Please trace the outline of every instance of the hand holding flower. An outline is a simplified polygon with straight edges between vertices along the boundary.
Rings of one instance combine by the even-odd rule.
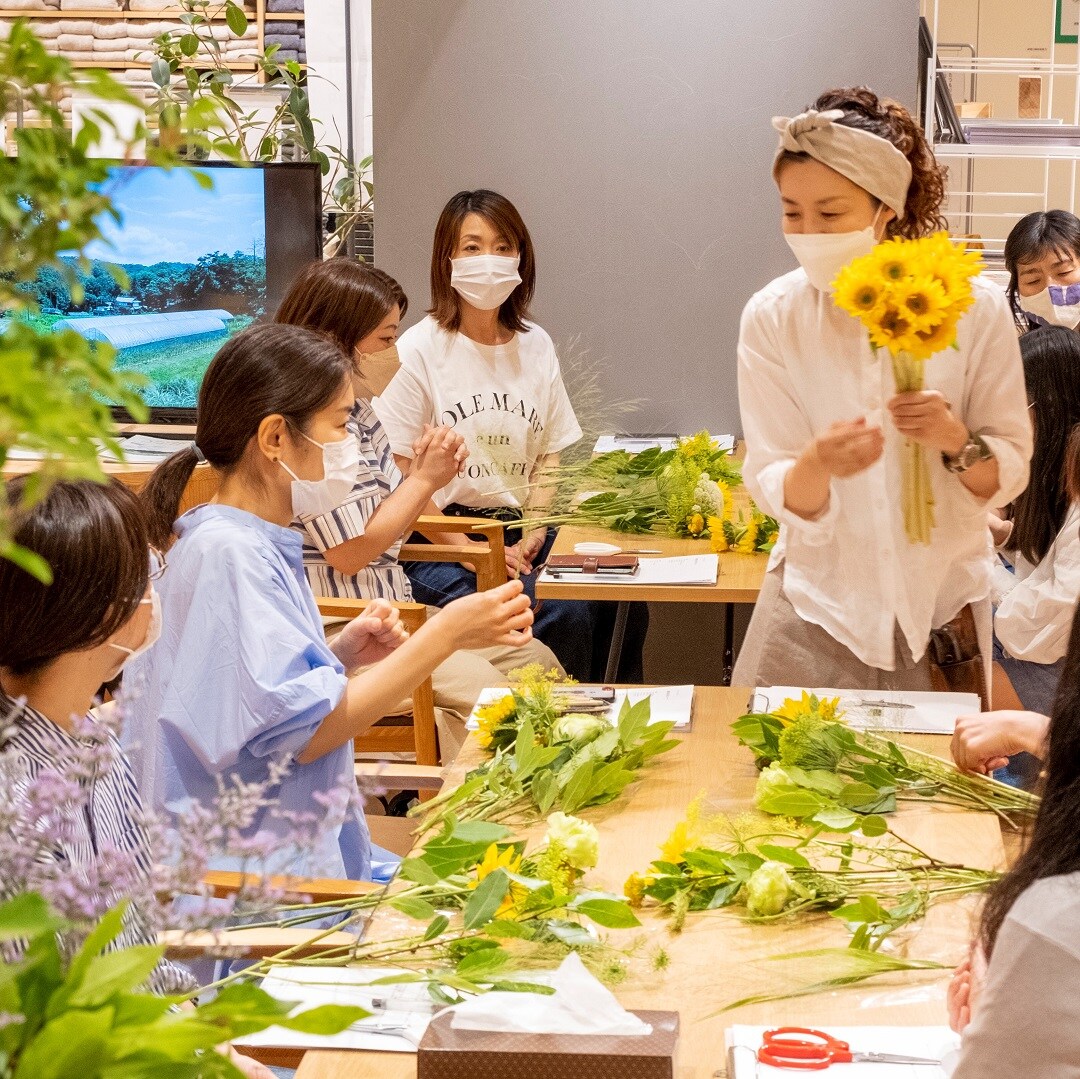
[[[901,393],[892,398],[887,405],[898,431],[912,441],[950,456],[956,456],[963,448],[969,438],[966,426],[952,413],[950,404],[940,392],[932,390],[924,390]]]

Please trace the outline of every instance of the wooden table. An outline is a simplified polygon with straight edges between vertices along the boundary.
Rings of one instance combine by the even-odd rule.
[[[729,685],[734,661],[734,604],[755,604],[764,579],[769,558],[763,554],[742,554],[728,551],[719,555],[719,573],[715,585],[653,586],[629,584],[617,578],[605,583],[576,583],[571,580],[552,581],[540,576],[535,591],[539,599],[605,600],[617,603],[618,609],[608,656],[604,682],[616,682],[618,665],[622,650],[630,603],[634,601],[676,603],[719,603],[724,605],[723,685]],[[662,551],[660,556],[644,555],[640,558],[709,554],[709,542],[698,539],[651,534],[630,535],[601,528],[567,525],[561,528],[550,554],[574,554],[574,545],[584,542],[601,542],[614,544],[626,549],[646,548]]]
[[[859,987],[716,1014],[724,1003],[781,986],[768,956],[821,947],[845,947],[849,938],[843,926],[826,916],[808,923],[749,926],[731,914],[691,914],[681,935],[671,936],[664,920],[645,910],[642,929],[610,934],[614,942],[636,943],[630,977],[614,991],[626,1007],[678,1009],[682,1021],[677,1079],[708,1079],[723,1068],[723,1034],[728,1025],[796,1022],[813,1025],[940,1025],[946,1021],[945,994],[950,976],[946,972],[878,979]],[[630,872],[644,870],[696,794],[704,790],[712,807],[736,813],[750,806],[756,775],[750,753],[735,743],[729,724],[745,709],[747,690],[703,687],[697,689],[693,730],[676,749],[656,761],[616,804],[583,812],[598,827],[601,838],[601,863],[588,875],[589,883],[618,893]],[[999,867],[1005,863],[1000,831],[995,816],[929,807],[904,810],[893,818],[895,828],[934,856],[975,866]],[[306,1053],[296,1079],[416,1079],[416,1057],[408,1054],[319,1050]],[[911,956],[953,963],[963,958],[972,929],[972,899],[938,905],[899,945]],[[448,783],[456,783],[481,757],[472,738],[448,773]],[[903,741],[932,752],[948,753],[945,737],[904,735]],[[651,971],[648,961],[662,950],[669,960],[662,971]],[[371,930],[377,934],[382,913],[376,915]]]

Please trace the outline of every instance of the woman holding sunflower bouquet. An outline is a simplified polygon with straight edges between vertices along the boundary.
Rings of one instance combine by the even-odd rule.
[[[772,168],[783,206],[783,233],[802,267],[772,282],[750,300],[743,314],[739,347],[740,402],[746,443],[745,482],[761,508],[781,521],[781,532],[734,676],[735,684],[919,690],[931,688],[929,641],[933,630],[961,622],[989,658],[991,561],[986,514],[988,507],[1006,504],[1026,487],[1032,433],[1018,344],[1004,294],[974,275],[977,268],[943,236],[944,173],[915,121],[902,106],[858,88],[827,91],[801,116],[773,121],[781,137]]]

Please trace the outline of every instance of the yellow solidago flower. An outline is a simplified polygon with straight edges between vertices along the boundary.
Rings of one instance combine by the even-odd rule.
[[[676,864],[681,863],[690,843],[688,822],[684,820],[678,823],[660,849],[663,861]]]
[[[501,724],[515,713],[516,703],[512,694],[508,694],[497,700],[477,709],[478,728],[476,732],[476,738],[482,748],[488,748],[491,744],[494,733]]]
[[[698,458],[711,456],[713,449],[712,438],[707,430],[703,430],[691,436],[679,440],[677,451],[678,456],[687,460],[694,460]]]
[[[636,908],[642,905],[645,895],[645,890],[653,881],[653,877],[645,876],[634,872],[627,879],[624,885],[624,893],[630,906]]]

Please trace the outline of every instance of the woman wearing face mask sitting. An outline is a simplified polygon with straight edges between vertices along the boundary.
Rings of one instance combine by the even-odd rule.
[[[558,465],[560,453],[583,435],[566,392],[555,349],[548,333],[530,321],[529,310],[535,285],[536,266],[532,241],[521,215],[508,198],[489,190],[458,192],[443,209],[436,228],[431,265],[431,307],[428,316],[403,334],[398,343],[403,369],[374,404],[402,470],[408,472],[414,467],[415,444],[430,424],[446,424],[463,436],[470,455],[456,477],[436,495],[435,502],[446,514],[489,517],[510,522],[542,516],[553,492],[542,483],[543,471]],[[553,650],[568,673],[581,680],[601,678],[594,649],[605,655],[605,633],[613,618],[602,603],[546,599],[537,610],[535,634]],[[475,576],[464,566],[413,562],[407,568],[417,600],[438,607],[475,589]],[[534,596],[536,576],[554,542],[555,530],[539,527],[524,531],[511,528],[507,534],[507,568]],[[623,681],[640,681],[640,644],[648,616],[639,611],[630,631]]]
[[[990,284],[974,280],[975,304],[960,323],[957,349],[943,351],[926,364],[927,390],[897,394],[888,359],[872,352],[862,325],[834,305],[829,289],[839,270],[887,236],[920,237],[942,228],[943,174],[918,126],[903,107],[860,88],[828,91],[807,114],[774,122],[781,136],[773,167],[783,209],[783,232],[802,268],[774,281],[750,300],[743,315],[739,347],[740,402],[747,449],[744,471],[747,485],[764,510],[781,520],[781,532],[734,676],[735,685],[797,685],[865,689],[930,689],[928,646],[930,632],[960,615],[978,628],[982,654],[990,658],[990,557],[986,531],[986,506],[1006,504],[1024,489],[1032,439],[1018,345],[1004,295]],[[906,537],[901,494],[901,455],[906,439],[927,447],[937,520],[929,545],[913,545]]]
[[[356,399],[347,426],[355,437],[360,458],[351,491],[329,513],[306,514],[293,524],[304,537],[304,568],[315,595],[412,602],[412,589],[398,558],[401,542],[421,513],[437,513],[431,498],[455,477],[468,455],[461,435],[447,427],[431,428],[419,438],[408,478],[403,479],[393,457],[387,436],[371,405],[371,399],[384,391],[399,369],[396,346],[398,327],[407,309],[406,295],[394,279],[376,267],[350,259],[338,258],[310,264],[293,283],[274,319],[279,323],[300,326],[331,336],[353,360],[352,384]],[[443,763],[452,760],[464,739],[466,721],[482,689],[504,683],[507,671],[536,662],[548,669],[559,666],[553,653],[534,639],[521,647],[497,647],[456,652],[433,672],[432,680]],[[402,701],[401,710],[411,709],[411,701]]]
[[[1020,220],[1012,229],[1004,247],[1005,263],[1010,275],[1008,296],[1020,332],[1046,325],[1061,325],[1074,330],[1080,328],[1080,218],[1065,210],[1035,211]]]
[[[377,601],[328,645],[302,564],[302,537],[289,525],[298,515],[328,513],[351,491],[357,474],[357,442],[346,426],[355,404],[350,360],[330,339],[296,327],[262,324],[243,331],[217,352],[200,389],[195,448],[181,451],[157,468],[144,491],[153,537],[160,546],[179,536],[169,552],[170,572],[161,589],[164,626],[161,645],[131,663],[124,679],[129,717],[126,731],[144,800],[155,810],[175,813],[192,800],[208,805],[216,798],[220,782],[267,783],[275,761],[291,757],[293,766],[269,793],[267,809],[251,822],[251,832],[282,836],[289,831],[288,812],[308,813],[331,790],[354,791],[352,739],[384,715],[456,649],[527,641],[532,617],[517,582],[454,603],[407,640],[390,604]],[[276,870],[307,876],[369,878],[370,843],[364,818],[355,812],[308,858],[274,865]],[[215,501],[174,520],[183,490],[200,459],[221,474]],[[376,666],[352,676],[348,673],[373,662]]]
[[[76,762],[86,759],[75,717],[87,717],[100,686],[115,679],[128,658],[153,646],[160,630],[160,609],[154,583],[166,570],[164,558],[151,552],[143,511],[135,495],[115,481],[102,485],[88,481],[58,483],[28,512],[19,509],[26,481],[14,480],[2,492],[15,519],[14,541],[47,561],[54,579],[46,586],[10,560],[0,558],[0,753],[5,778],[14,785],[4,791],[6,805],[17,814],[41,811],[26,806],[27,790],[50,772],[70,777]],[[62,878],[83,891],[134,877],[143,881],[147,892],[154,859],[145,828],[143,808],[131,769],[113,735],[103,724],[87,719],[106,748],[107,765],[89,783],[93,786],[83,806],[53,821],[48,856],[58,864]],[[190,972],[163,958],[148,978],[147,989],[162,995],[187,995],[198,986]],[[145,910],[130,906],[114,948],[156,944]],[[232,1062],[247,1079],[272,1079],[272,1072],[248,1058],[230,1052]],[[90,907],[104,911],[127,897],[116,883],[107,894],[92,896]],[[40,859],[46,854],[44,845],[33,853]]]

